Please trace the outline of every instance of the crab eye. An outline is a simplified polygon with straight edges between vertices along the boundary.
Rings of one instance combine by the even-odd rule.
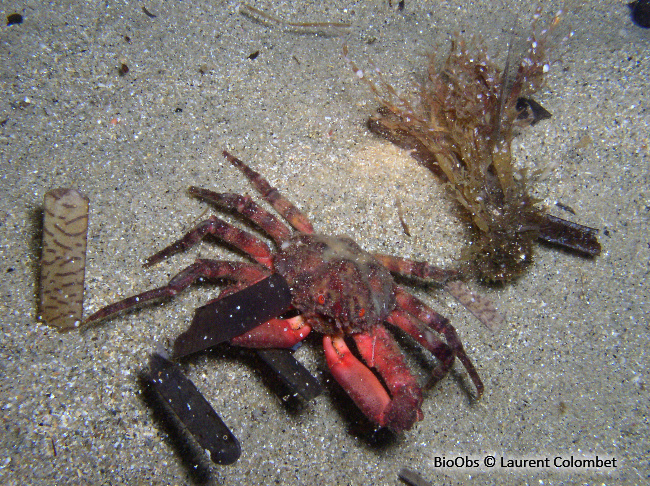
[[[318,303],[322,305],[325,303],[325,296],[322,294],[317,297],[317,299]]]
[[[361,308],[358,313],[359,318],[363,318],[364,317],[366,312],[365,308]]]

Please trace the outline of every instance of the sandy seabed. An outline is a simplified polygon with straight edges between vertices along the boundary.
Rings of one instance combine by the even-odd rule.
[[[258,362],[224,347],[183,361],[183,367],[242,443],[242,456],[234,466],[216,466],[203,457],[188,459],[146,405],[138,377],[155,345],[165,346],[189,324],[193,309],[214,294],[216,288],[196,286],[171,301],[124,314],[85,331],[62,334],[38,321],[37,301],[43,196],[52,187],[75,187],[89,196],[91,205],[86,277],[86,314],[127,295],[160,285],[197,257],[238,258],[232,251],[209,242],[145,271],[140,264],[212,211],[206,203],[187,196],[188,185],[253,194],[250,184],[219,155],[226,148],[265,176],[310,217],[318,232],[353,236],[364,249],[451,265],[465,242],[464,228],[437,178],[399,149],[369,133],[364,122],[378,104],[342,58],[344,40],[356,62],[369,69],[373,62],[398,90],[408,90],[424,71],[428,52],[445,49],[453,31],[483,35],[496,58],[503,60],[512,21],[529,26],[532,8],[481,1],[407,2],[403,12],[385,2],[253,2],[254,7],[286,20],[348,22],[353,26],[344,34],[291,28],[240,14],[237,2],[148,2],[144,13],[141,2],[1,2],[2,18],[20,12],[24,23],[1,27],[0,173],[0,300],[2,335],[0,342],[0,484],[398,484],[397,472],[407,466],[435,484],[642,484],[649,479],[648,368],[650,294],[647,279],[650,258],[649,129],[650,32],[633,25],[625,2],[594,1],[565,17],[574,35],[556,49],[546,85],[535,98],[554,115],[514,139],[517,162],[545,174],[533,187],[551,213],[599,229],[603,253],[592,261],[540,245],[529,273],[502,289],[471,282],[472,290],[488,296],[508,318],[503,328],[493,334],[436,287],[414,288],[414,293],[452,320],[485,384],[486,394],[477,403],[462,366],[425,395],[424,420],[398,438],[358,433],[359,414],[329,376],[318,339],[312,339],[295,354],[325,385],[325,394],[297,409],[288,407],[268,383]],[[578,468],[575,460],[615,460],[615,466]],[[411,235],[405,235],[396,210],[400,200]],[[427,367],[416,359],[414,367],[424,381]],[[544,13],[553,14],[558,4],[546,4]],[[575,210],[575,216],[559,208],[556,201]]]

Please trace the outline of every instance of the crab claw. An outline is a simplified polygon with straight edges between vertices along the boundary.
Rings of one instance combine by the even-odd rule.
[[[290,348],[305,339],[311,330],[311,326],[306,323],[303,316],[297,316],[292,318],[286,319],[274,318],[231,340],[231,344],[238,346],[253,348]]]
[[[421,397],[410,396],[409,394],[396,394],[392,399],[380,381],[371,370],[352,354],[342,337],[326,336],[322,339],[328,366],[336,380],[345,390],[362,412],[373,421],[381,426],[386,426],[397,432],[410,429],[415,422],[422,419],[422,413],[419,408],[421,403]]]
[[[323,337],[323,345],[328,366],[336,380],[345,390],[364,414],[380,425],[384,425],[384,413],[390,402],[389,395],[375,375],[360,361],[352,354],[342,337],[331,337],[327,335]]]

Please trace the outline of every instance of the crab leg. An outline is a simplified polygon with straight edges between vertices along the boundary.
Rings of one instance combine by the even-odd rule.
[[[440,334],[444,335],[448,345],[452,350],[454,355],[459,359],[466,369],[472,380],[477,390],[477,398],[481,397],[484,387],[476,369],[467,355],[461,342],[454,328],[447,319],[439,315],[425,304],[399,287],[395,285],[395,296],[398,307],[404,310],[430,327]]]
[[[385,425],[398,432],[410,429],[415,422],[422,420],[423,414],[420,408],[423,400],[421,390],[404,360],[403,356],[394,340],[383,326],[378,325],[368,333],[353,334],[353,338],[362,357],[368,366],[375,368],[380,374],[387,386],[391,396],[391,400],[381,414],[380,425]]]
[[[260,174],[249,167],[242,161],[226,151],[222,151],[224,157],[236,167],[240,169],[266,201],[270,203],[291,225],[295,229],[304,233],[313,233],[313,228],[307,217],[292,203],[282,196],[278,190],[269,184],[267,180]]]
[[[441,284],[452,278],[457,277],[460,273],[456,270],[447,270],[436,267],[425,262],[420,262],[401,258],[389,255],[374,253],[373,256],[385,267],[391,272],[403,275],[408,275],[437,282]]]
[[[426,328],[424,324],[404,310],[397,308],[386,318],[387,322],[403,330],[415,339],[441,362],[431,373],[429,381],[429,385],[433,385],[446,376],[454,362],[455,356],[451,348],[437,337],[431,330]],[[443,319],[441,316],[437,316]]]
[[[371,418],[380,425],[385,425],[384,413],[390,403],[390,397],[378,378],[373,374],[371,370],[355,357],[348,348],[342,336],[333,336],[325,335],[323,339],[323,345],[328,366],[337,382],[341,385],[359,408],[366,416]]]
[[[270,248],[262,241],[250,234],[222,220],[215,216],[212,216],[206,220],[201,222],[183,237],[147,259],[144,266],[149,267],[158,262],[174,254],[187,250],[198,243],[209,234],[211,234],[220,239],[234,246],[249,255],[259,263],[269,268],[272,268],[272,260]]]
[[[229,278],[240,281],[254,282],[270,275],[265,269],[252,264],[223,261],[198,259],[195,263],[186,268],[171,279],[167,285],[138,294],[107,306],[96,312],[86,319],[85,323],[96,321],[141,304],[150,301],[173,296],[189,286],[196,280],[202,277],[210,279]]]
[[[280,244],[291,236],[291,232],[289,228],[276,217],[261,207],[248,196],[244,196],[232,193],[217,193],[207,189],[203,189],[195,186],[191,186],[188,191],[192,195],[208,201],[222,208],[233,210],[241,214],[256,224],[266,232],[276,243]]]

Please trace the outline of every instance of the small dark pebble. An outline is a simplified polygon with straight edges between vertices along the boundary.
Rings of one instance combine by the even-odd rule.
[[[252,53],[248,56],[248,59],[254,60],[255,59],[259,56],[260,51],[258,50]]]
[[[118,69],[118,74],[121,76],[125,76],[129,71],[129,66],[124,63],[122,63],[120,67]]]
[[[420,474],[415,471],[405,467],[403,467],[399,472],[398,476],[402,481],[411,486],[431,486],[432,484],[424,479]]]
[[[635,23],[641,27],[646,28],[650,28],[650,0],[636,0],[628,4],[628,6],[631,10],[632,19]]]
[[[23,17],[22,15],[17,13],[12,13],[14,14],[7,15],[7,25],[9,26],[17,24],[21,24],[23,21]]]

